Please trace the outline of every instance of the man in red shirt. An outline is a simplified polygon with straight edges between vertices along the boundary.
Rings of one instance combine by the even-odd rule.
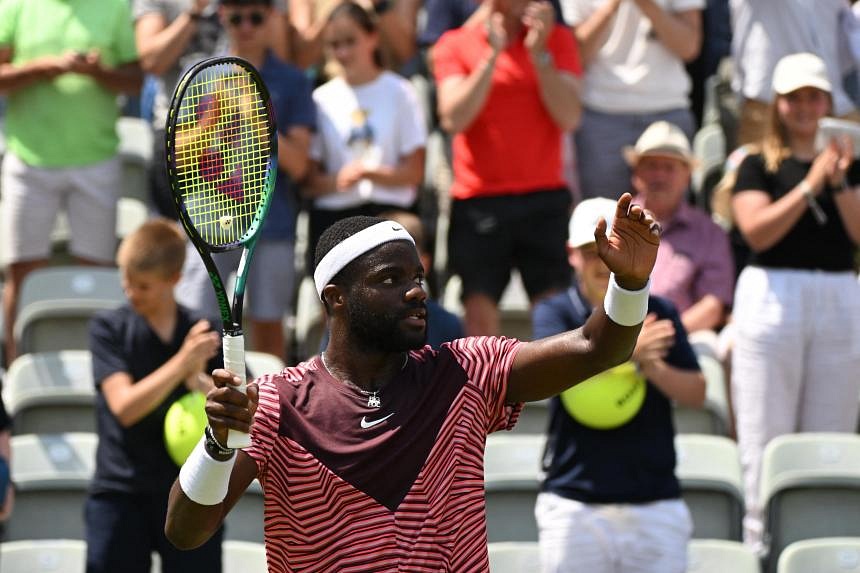
[[[553,9],[549,2],[521,0],[486,0],[484,20],[445,33],[432,51],[432,63],[438,90],[438,111],[442,127],[453,136],[453,164],[454,176],[448,253],[452,270],[462,278],[466,333],[470,335],[500,334],[497,304],[509,280],[511,268],[518,268],[532,303],[570,283],[565,248],[571,197],[565,186],[562,169],[562,134],[577,127],[581,111],[576,78],[581,72],[575,39],[569,29],[555,22]]]
[[[180,548],[198,547],[210,537],[253,479],[258,478],[264,491],[266,551],[269,571],[395,572],[399,571],[464,572],[488,571],[483,472],[483,453],[487,433],[514,425],[523,401],[543,399],[629,358],[647,309],[648,279],[659,245],[659,226],[626,193],[619,202],[610,235],[604,220],[594,230],[599,254],[614,273],[603,307],[598,307],[581,329],[531,343],[495,337],[471,337],[444,344],[437,351],[425,345],[426,316],[423,268],[410,235],[399,224],[372,217],[351,217],[334,224],[323,234],[317,248],[314,281],[329,318],[331,336],[326,351],[302,364],[260,378],[244,395],[231,386],[239,380],[221,369],[212,374],[217,388],[206,397],[210,428],[184,465],[172,490],[165,530],[169,539]],[[238,453],[223,446],[229,428],[250,432],[252,445]]]

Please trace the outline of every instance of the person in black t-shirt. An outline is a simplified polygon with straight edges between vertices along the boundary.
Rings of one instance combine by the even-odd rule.
[[[802,53],[784,57],[774,69],[773,86],[777,95],[771,108],[769,129],[759,151],[746,157],[739,167],[732,198],[735,223],[752,253],[737,282],[733,316],[732,396],[746,488],[745,541],[762,552],[761,503],[758,494],[762,453],[769,440],[782,434],[808,431],[856,431],[860,384],[860,285],[853,267],[856,247],[860,242],[860,168],[849,140],[832,140],[820,151],[816,145],[818,121],[832,111],[831,85],[824,62],[814,54]]]
[[[220,337],[206,321],[176,303],[172,292],[179,278],[185,256],[185,237],[176,224],[164,219],[152,219],[122,241],[117,259],[128,304],[117,309],[99,312],[90,322],[90,346],[96,390],[96,412],[99,441],[96,456],[96,467],[85,509],[88,573],[117,572],[149,573],[152,550],[160,554],[164,573],[218,573],[221,569],[221,533],[193,552],[179,552],[167,540],[163,531],[168,492],[180,469],[168,454],[164,441],[165,417],[170,406],[190,391],[211,389],[211,378],[205,374],[220,366]]]
[[[701,407],[705,394],[705,381],[676,309],[669,300],[650,295],[647,315],[631,358],[640,376],[646,379],[641,408],[624,424],[611,428],[593,427],[574,409],[569,409],[568,396],[551,398],[547,448],[544,458],[545,479],[536,506],[542,570],[563,573],[632,570],[657,573],[686,570],[687,543],[693,530],[689,512],[682,499],[675,473],[674,430],[671,417],[672,401],[691,407]],[[605,198],[592,198],[579,203],[571,218],[568,245],[569,260],[576,273],[576,283],[566,291],[537,303],[533,313],[534,339],[548,337],[582,326],[603,299],[609,282],[609,270],[598,256],[593,230],[600,216],[610,221],[616,202]]]

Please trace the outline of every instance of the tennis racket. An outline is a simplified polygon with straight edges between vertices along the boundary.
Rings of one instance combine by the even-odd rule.
[[[215,292],[223,324],[223,351],[225,368],[243,380],[239,390],[245,391],[246,374],[242,325],[243,302],[247,275],[259,232],[269,207],[277,171],[277,145],[276,126],[269,94],[257,70],[247,61],[234,57],[215,57],[198,62],[184,74],[177,85],[169,110],[166,128],[166,165],[172,193],[181,223],[204,263]],[[212,258],[212,253],[242,248],[231,305],[224,283]],[[250,445],[249,435],[230,429],[227,447],[240,448]]]

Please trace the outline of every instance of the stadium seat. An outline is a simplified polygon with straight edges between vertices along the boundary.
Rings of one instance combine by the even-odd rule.
[[[719,361],[712,356],[700,354],[697,357],[706,381],[706,394],[705,403],[702,408],[690,408],[676,405],[673,409],[673,414],[676,433],[681,434],[706,434],[727,436],[729,431],[729,413],[724,370]]]
[[[860,537],[860,440],[860,436],[847,433],[805,433],[780,436],[772,440],[764,450],[760,488],[760,497],[764,511],[765,538],[769,540],[768,571],[775,572],[781,552],[792,543],[807,539],[843,536]]]
[[[6,525],[5,539],[9,541],[41,539],[84,539],[83,509],[89,483],[94,472],[97,435],[89,433],[65,433],[13,436],[11,440],[12,460],[12,479],[16,486],[16,495],[14,512]]]
[[[140,201],[147,205],[149,201],[149,184],[147,170],[152,160],[153,140],[151,125],[144,119],[124,116],[117,121],[117,130],[119,137],[119,154],[122,166],[123,176],[123,185],[122,194]]]
[[[688,560],[687,573],[761,573],[761,568],[759,559],[752,550],[740,542],[710,539],[692,539],[688,545]],[[810,573],[814,570],[807,570]]]
[[[740,541],[742,537],[742,518],[744,511],[741,467],[736,443],[726,437],[694,434],[678,434],[675,441],[677,457],[676,474],[681,484],[682,496],[692,515],[694,526],[693,537],[700,539],[718,539]]]
[[[511,432],[513,434],[544,434],[547,432],[549,420],[549,400],[542,400],[533,402],[526,402],[519,416],[517,423]]]
[[[860,572],[860,537],[837,537],[812,539],[794,542],[784,549],[778,560],[778,573],[841,573]]]
[[[487,437],[485,453],[485,484],[488,542],[513,541],[537,541],[537,527],[534,515],[534,508],[539,487],[540,471],[540,461],[545,447],[545,437],[539,434],[505,435],[494,433]]]
[[[272,354],[266,352],[252,351],[245,351],[246,367],[252,377],[258,377],[265,374],[280,373],[285,367],[284,361]]]
[[[58,266],[38,269],[27,275],[22,284],[14,330],[19,355],[26,353],[80,349],[84,350],[89,348],[88,321],[96,311],[120,306],[126,301],[117,269],[85,266]]]
[[[692,143],[693,152],[698,161],[691,175],[691,188],[696,204],[707,212],[711,212],[710,201],[713,188],[722,176],[724,163],[727,155],[726,146],[726,139],[722,127],[717,122],[701,126],[694,136]]]
[[[490,566],[490,573],[521,573],[532,572],[537,573],[540,569],[540,561],[539,550],[537,542],[490,542],[488,546]]]
[[[222,543],[223,573],[266,573],[267,569],[265,547],[263,543],[256,543],[227,540]]]
[[[82,539],[40,539],[38,540],[29,540],[11,541],[0,544],[0,567],[3,573],[85,573],[86,545]]]
[[[68,351],[24,354],[20,356],[11,364],[5,377],[3,393],[4,402],[13,421],[13,434],[79,432],[96,432],[94,407],[95,391],[93,384],[90,352],[85,350]]]
[[[254,480],[225,518],[224,540],[264,543],[264,505],[262,489],[258,481]]]
[[[510,280],[498,304],[500,324],[500,335],[527,341],[532,340],[532,329],[530,303],[518,271],[514,270],[511,274]],[[462,288],[462,283],[459,276],[455,275],[450,277],[445,285],[441,302],[446,309],[460,316],[464,314],[461,300]]]

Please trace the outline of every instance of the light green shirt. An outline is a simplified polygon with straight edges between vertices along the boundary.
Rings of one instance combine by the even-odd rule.
[[[68,72],[49,81],[40,81],[9,93],[5,121],[7,149],[30,165],[52,167],[88,165],[105,160],[116,154],[118,146],[116,127],[119,110],[116,94],[100,85],[92,77]],[[12,48],[12,64],[19,64],[48,55],[59,55],[71,50],[83,51],[98,50],[104,66],[114,67],[137,60],[133,28],[128,0],[0,0],[0,45]]]

